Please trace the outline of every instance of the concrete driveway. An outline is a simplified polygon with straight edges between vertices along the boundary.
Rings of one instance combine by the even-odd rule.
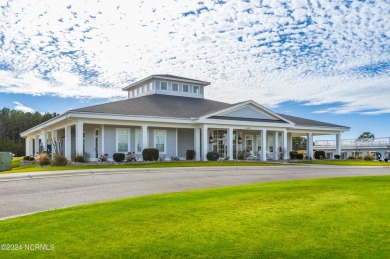
[[[59,171],[53,172],[8,174],[0,175],[0,220],[26,214],[89,203],[150,194],[162,193],[213,187],[228,186],[252,183],[313,178],[348,176],[381,175],[390,175],[390,167],[344,167],[334,166],[307,165],[303,166],[247,167],[212,167],[178,168],[136,169],[97,169],[85,171]]]

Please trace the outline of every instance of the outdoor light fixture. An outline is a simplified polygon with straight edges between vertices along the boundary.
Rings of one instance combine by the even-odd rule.
[[[242,144],[242,139],[240,135],[238,138],[238,144]]]
[[[209,143],[213,143],[214,141],[213,137],[210,135],[209,139]]]

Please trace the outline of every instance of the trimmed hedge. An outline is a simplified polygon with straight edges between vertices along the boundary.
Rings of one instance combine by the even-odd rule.
[[[291,151],[290,154],[290,159],[297,159],[298,152],[296,151]]]
[[[195,150],[187,150],[186,153],[186,160],[194,160],[196,156],[196,154]]]
[[[123,162],[125,159],[125,154],[123,153],[114,153],[113,156],[113,160],[116,162]]]
[[[334,155],[334,158],[337,159],[341,159],[341,156],[339,155]]]
[[[154,148],[147,148],[143,150],[142,155],[144,161],[158,161],[159,157],[159,153],[158,149]]]
[[[219,159],[220,155],[218,152],[208,152],[206,156],[207,160],[210,161],[215,161]]]
[[[304,156],[304,154],[297,153],[299,154],[296,155],[296,159],[301,160],[303,160]]]
[[[314,156],[315,159],[325,159],[325,151],[315,151]]]

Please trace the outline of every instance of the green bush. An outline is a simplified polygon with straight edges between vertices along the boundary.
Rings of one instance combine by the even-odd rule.
[[[157,161],[159,158],[159,153],[158,149],[154,148],[147,148],[143,150],[142,155],[144,161]]]
[[[341,159],[341,156],[339,155],[334,155],[334,158],[337,159]]]
[[[43,153],[39,155],[38,158],[38,162],[40,165],[41,166],[51,165],[50,164],[50,158],[47,153]]]
[[[384,160],[385,162],[389,162],[387,161],[390,159],[386,158]]]
[[[29,159],[29,161],[35,161],[35,160],[34,156],[30,156]]]
[[[54,157],[51,164],[53,165],[51,166],[66,166],[68,163],[67,159],[60,153],[56,153],[54,156]]]
[[[123,162],[125,158],[125,154],[123,153],[114,153],[113,156],[113,160],[116,162]]]
[[[298,152],[296,151],[291,151],[290,154],[290,159],[297,159]]]
[[[218,152],[208,152],[206,156],[207,160],[210,161],[215,161],[219,159],[220,155]]]
[[[375,158],[371,155],[367,155],[363,157],[363,160],[368,161],[373,161],[374,159]]]
[[[85,158],[81,155],[76,155],[74,159],[74,162],[82,163],[86,163],[87,162]]]
[[[296,159],[301,160],[303,160],[304,156],[303,154],[299,153],[296,154]]]
[[[350,156],[346,159],[351,160],[356,160],[356,157],[354,156]]]
[[[186,160],[194,160],[196,156],[196,154],[195,150],[187,150],[186,153]]]
[[[314,156],[315,159],[324,159],[325,157],[325,151],[315,151]]]
[[[24,156],[23,159],[25,161],[32,161],[36,159],[35,158],[31,156]],[[31,159],[32,157],[32,160]]]

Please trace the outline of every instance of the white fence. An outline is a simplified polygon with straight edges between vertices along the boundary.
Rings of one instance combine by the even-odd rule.
[[[341,140],[341,147],[389,147],[390,149],[390,138],[388,137],[385,137],[381,138],[377,138],[364,141],[364,140],[351,139],[347,139]],[[314,142],[314,147],[336,147],[336,140],[317,140],[315,141]]]

